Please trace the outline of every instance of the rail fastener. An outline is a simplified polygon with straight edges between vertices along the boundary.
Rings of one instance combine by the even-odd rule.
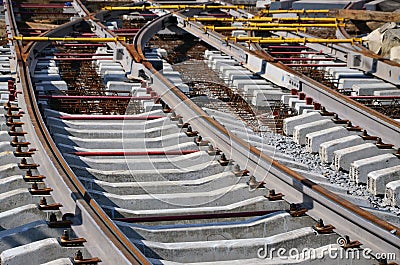
[[[31,170],[29,168],[24,176],[23,174],[23,178],[25,182],[43,182],[43,181],[46,177],[42,175],[33,175]]]
[[[273,201],[282,200],[284,196],[284,194],[282,193],[276,193],[274,189],[270,189],[272,190],[269,190],[268,195],[263,196],[269,200],[269,201]]]
[[[261,188],[265,188],[265,184],[267,184],[263,181],[257,181],[255,177],[256,176],[251,175],[249,179],[250,180],[245,183],[249,186],[249,188],[252,190]]]
[[[211,156],[219,155],[221,152],[222,151],[217,148],[214,148],[214,147],[210,142],[208,145],[207,153]]]
[[[77,264],[93,265],[97,264],[102,261],[98,258],[97,257],[84,259],[83,256],[82,252],[79,249],[75,254],[73,260],[73,264]]]
[[[343,239],[344,239],[341,245],[342,248],[347,250],[348,249],[353,249],[360,248],[362,244],[363,245],[360,241],[356,240],[350,240],[350,237],[347,235],[345,235]]]
[[[31,188],[28,189],[32,196],[33,195],[50,195],[50,194],[53,190],[54,189],[46,187],[44,188],[39,188],[37,182],[33,182]]]
[[[240,166],[239,164],[235,164],[233,168],[233,172],[236,177],[238,177],[247,176],[249,172],[247,169],[241,170]]]
[[[30,157],[35,153],[33,152],[37,149],[30,149],[27,151],[22,151],[21,146],[22,145],[18,145],[17,144],[16,149],[13,153],[15,157]]]
[[[62,235],[59,239],[59,241],[60,245],[64,247],[68,247],[83,246],[84,243],[87,242],[86,239],[82,238],[71,238],[68,230],[64,230]]]
[[[19,142],[18,137],[19,136],[14,136],[12,140],[11,142],[10,140],[10,145],[13,147],[21,146],[22,147],[28,147],[31,143],[26,141],[24,142]]]
[[[313,229],[319,234],[326,234],[333,233],[333,231],[335,228],[333,225],[329,224],[324,224],[323,219],[319,219],[316,225],[312,226]]]
[[[289,210],[289,214],[293,217],[297,217],[304,216],[308,210],[309,209],[303,208],[301,204],[293,203],[291,203],[290,206]]]
[[[189,125],[187,128],[186,132],[184,133],[189,137],[194,137],[198,135],[198,131],[193,131],[192,127]]]
[[[49,217],[49,221],[47,223],[50,228],[70,228],[71,224],[72,226],[72,221],[67,219],[67,215],[68,216],[72,214],[65,214],[62,216],[62,220],[58,220],[56,214],[53,212],[52,212]]]
[[[206,140],[203,140],[202,136],[201,135],[197,135],[197,136],[194,141],[195,142],[197,146],[208,146],[208,145],[210,142]]]
[[[26,158],[22,158],[20,163],[18,163],[18,167],[21,169],[38,169],[36,168],[40,166],[41,165],[34,163],[27,163],[27,162]]]
[[[59,210],[60,207],[62,207],[62,204],[58,203],[48,204],[46,198],[44,197],[41,198],[38,206],[39,210],[44,211],[55,211]]]

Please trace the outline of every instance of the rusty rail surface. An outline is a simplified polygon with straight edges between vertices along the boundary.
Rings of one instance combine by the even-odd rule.
[[[28,107],[28,114],[35,129],[36,134],[44,147],[48,156],[56,167],[59,172],[60,177],[63,179],[75,196],[74,200],[79,202],[96,222],[103,232],[115,246],[123,254],[130,264],[151,264],[147,259],[133,244],[119,229],[116,225],[90,195],[63,158],[46,127],[40,112],[35,96],[34,90],[31,81],[29,69],[29,65],[27,65],[26,59],[30,54],[34,52],[36,44],[29,44],[28,48],[24,52],[20,42],[14,41],[15,50],[18,62],[19,70],[19,75],[23,89],[23,93],[24,99]],[[10,17],[13,17],[10,0],[6,2],[8,6],[6,11],[10,13]],[[11,28],[13,35],[17,35],[16,32],[17,28],[14,22]],[[53,30],[46,32],[46,36],[51,36]],[[79,23],[80,21],[75,22]]]
[[[329,218],[335,226],[340,227],[347,226],[347,232],[352,234],[351,226],[353,226],[354,231],[363,232],[365,237],[370,244],[375,245],[379,249],[384,248],[399,252],[400,242],[400,228],[393,225],[379,218],[331,192],[279,163],[256,148],[250,145],[235,135],[230,134],[228,130],[216,121],[211,118],[199,107],[191,101],[175,86],[166,78],[154,69],[150,62],[147,61],[143,52],[142,47],[147,40],[141,39],[152,31],[152,26],[172,15],[168,14],[149,23],[139,31],[135,38],[133,47],[127,47],[135,61],[144,65],[154,77],[160,80],[169,89],[160,93],[162,99],[173,108],[179,103],[192,111],[196,118],[196,122],[193,126],[207,137],[213,136],[215,141],[220,145],[220,149],[233,149],[231,157],[237,161],[244,157],[249,160],[250,168],[252,165],[269,177],[274,176],[273,180],[281,182],[285,184],[278,184],[271,182],[267,184],[283,186],[289,189],[284,191],[288,193],[295,191],[303,196],[307,197],[312,200],[311,204],[315,207],[319,204],[324,208],[325,218]],[[297,75],[298,73],[287,67],[288,71]],[[268,59],[270,55],[258,53]],[[354,232],[355,237],[360,237],[360,233]],[[339,222],[346,221],[345,225]]]

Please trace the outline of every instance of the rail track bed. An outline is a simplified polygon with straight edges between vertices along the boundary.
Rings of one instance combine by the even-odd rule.
[[[249,14],[235,7],[185,8],[175,14],[134,4],[133,12],[114,11],[91,14],[80,1],[74,1],[71,6],[63,6],[63,13],[76,14],[74,20],[46,33],[46,37],[69,37],[46,43],[29,43],[15,37],[18,33],[13,12],[7,11],[12,46],[2,48],[5,63],[9,63],[11,71],[2,73],[2,100],[0,141],[1,171],[0,188],[0,253],[2,264],[73,264],[278,264],[389,264],[397,261],[399,253],[399,156],[397,143],[387,142],[389,130],[395,130],[396,100],[381,97],[372,86],[355,89],[354,84],[361,86],[362,80],[375,80],[335,62],[330,65],[319,64],[329,57],[304,46],[301,55],[295,53],[301,45],[269,45],[268,50],[275,58],[262,51],[249,51],[250,44],[229,43],[230,33],[205,32],[200,23],[185,19],[188,14],[209,18],[222,18]],[[372,123],[361,126],[359,117],[346,116],[310,92],[309,84],[327,79],[328,74],[332,77],[327,84],[337,97],[348,97],[379,96],[368,103],[383,113],[379,116],[386,129],[382,136],[370,129]],[[25,4],[24,8],[41,8],[45,7]],[[294,52],[288,59],[284,52]],[[300,61],[311,65],[297,66]],[[338,88],[347,92],[343,94],[337,93]],[[12,51],[17,56],[7,58]],[[383,88],[384,81],[376,81]],[[332,251],[340,257],[332,258]]]

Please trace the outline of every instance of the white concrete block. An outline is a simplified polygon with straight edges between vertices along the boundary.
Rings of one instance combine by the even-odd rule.
[[[393,153],[394,150],[390,149],[378,149],[375,144],[369,143],[358,145],[338,150],[334,152],[334,166],[337,170],[342,169],[349,172],[351,163],[358,160],[374,156],[386,153]]]
[[[357,145],[364,143],[364,140],[360,137],[356,135],[351,135],[353,136],[349,136],[326,142],[325,142],[320,145],[319,154],[322,162],[327,163],[332,163],[334,151]]]
[[[400,180],[396,180],[396,181],[389,182],[386,186],[385,197],[385,201],[392,206],[399,207],[400,207]]]
[[[374,94],[376,96],[400,96],[400,89],[394,89],[392,90],[387,90],[375,91]]]
[[[240,90],[244,89],[244,86],[247,85],[259,85],[261,86],[270,84],[265,80],[263,79],[255,79],[243,80],[237,79],[232,82],[233,86],[237,87]]]
[[[323,116],[322,116],[318,113],[306,113],[308,114],[304,114],[287,118],[283,120],[283,130],[286,136],[292,136],[293,134],[294,127],[302,124],[311,122],[325,119],[329,119],[331,117]]]
[[[336,126],[334,127],[307,134],[306,137],[306,149],[307,151],[312,153],[316,153],[320,150],[320,146],[322,143],[345,137],[350,135],[350,132],[342,126]]]
[[[263,91],[255,90],[253,96],[251,104],[257,107],[267,107],[269,106],[271,101],[280,101],[280,99],[285,93],[279,90],[275,90]]]
[[[60,81],[62,80],[60,75],[58,74],[34,74],[33,78],[34,80],[34,82],[47,81]]]
[[[367,183],[367,177],[368,173],[377,170],[394,166],[400,165],[399,159],[392,154],[381,154],[383,155],[374,156],[359,160],[354,161],[351,165],[349,175],[350,180],[358,184],[363,183]]]
[[[306,103],[306,101],[304,100],[302,100],[298,98],[290,98],[288,104],[290,108],[295,108],[295,105],[298,103]]]
[[[306,134],[326,129],[335,126],[335,124],[330,120],[323,119],[323,120],[316,121],[300,125],[295,126],[294,129],[293,134],[293,138],[295,142],[301,145],[305,145],[306,143]]]
[[[391,167],[385,168],[368,173],[367,178],[367,185],[368,191],[375,195],[380,195],[385,193],[385,189],[387,184],[392,181],[400,180],[400,165],[399,165]]]
[[[300,113],[300,115],[304,113],[304,111],[309,110],[313,110],[314,108],[314,106],[313,105],[309,105],[305,103],[301,102],[300,102],[296,104],[295,105],[295,110],[296,110],[299,115]]]
[[[363,96],[367,96],[374,95],[375,91],[379,91],[386,90],[396,89],[396,86],[393,85],[388,83],[376,83],[378,84],[373,83],[369,83],[367,84],[355,84],[352,86],[352,90],[354,91],[356,95]]]
[[[289,104],[289,100],[292,98],[298,98],[298,96],[296,95],[287,94],[282,96],[281,100],[283,103],[288,105]]]
[[[343,79],[339,79],[338,88],[339,89],[344,89],[351,90],[352,86],[358,84],[371,84],[369,83],[381,84],[383,83],[381,80],[369,78],[341,78]]]

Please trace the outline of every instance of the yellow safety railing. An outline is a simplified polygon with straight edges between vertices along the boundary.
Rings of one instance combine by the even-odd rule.
[[[331,23],[337,23],[344,22],[344,18],[319,18],[297,17],[264,17],[242,18],[226,18],[204,17],[191,17],[184,20],[188,21],[209,22],[277,22],[277,23],[281,21],[301,21],[299,22],[307,21]]]
[[[269,10],[265,9],[260,11],[262,12],[260,13],[265,14],[277,14],[292,13],[303,14],[320,13],[329,13],[330,11],[329,9],[321,10],[307,10],[303,9],[299,10]]]
[[[350,43],[352,44],[357,43],[361,43],[363,39],[359,38],[339,39],[335,39],[313,38],[281,38],[283,37],[276,38],[254,37],[241,36],[239,37],[226,37],[224,41],[244,42],[252,43],[269,44],[274,44],[297,43]]]
[[[99,38],[79,37],[31,37],[19,36],[15,36],[9,39],[11,40],[24,41],[32,41],[39,42],[54,41],[71,42],[75,41],[82,42],[109,42],[126,41],[126,37],[120,37],[120,36],[113,38]]]
[[[247,25],[249,27],[277,27],[281,26],[286,27],[335,27],[335,28],[339,27],[343,27],[346,25],[343,23],[334,23],[330,24],[326,23],[257,23],[252,22],[244,24]]]
[[[219,31],[231,31],[235,30],[254,31],[294,31],[298,32],[301,31],[306,32],[307,29],[304,27],[227,27],[209,26],[204,26],[203,29],[206,33],[208,31],[206,30]]]
[[[207,5],[160,5],[148,6],[142,5],[144,6],[119,7],[109,6],[107,6],[101,9],[103,10],[116,11],[141,11],[158,9],[163,10],[167,10],[174,9],[172,10],[193,9],[200,9],[204,10],[209,9],[232,9],[236,10],[245,8],[241,5],[224,6],[222,5],[217,6]]]

